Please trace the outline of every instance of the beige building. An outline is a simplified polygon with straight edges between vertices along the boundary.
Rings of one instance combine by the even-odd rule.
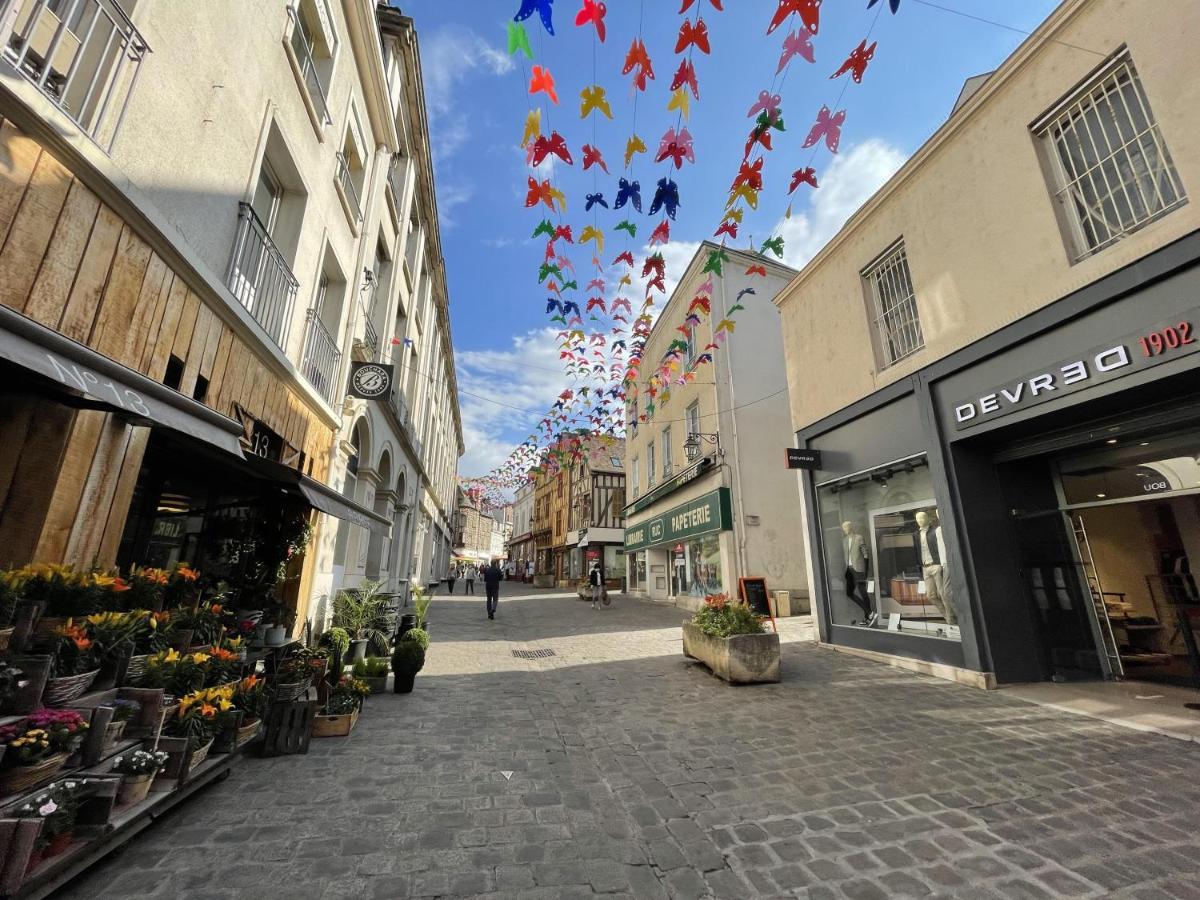
[[[693,302],[710,276],[702,271],[714,244],[704,242],[686,269],[648,337],[636,391],[629,391],[626,419],[624,541],[630,592],[692,608],[708,594],[724,592],[737,597],[739,577],[765,577],[769,591],[788,591],[801,603],[808,592],[803,557],[796,550],[802,522],[792,476],[785,467],[785,450],[793,442],[788,423],[788,393],[778,313],[771,301],[796,273],[766,257],[725,248],[724,277],[714,278],[707,316]],[[666,385],[649,381],[673,348],[679,351],[678,366]],[[736,329],[715,353],[704,348],[715,341],[714,330],[726,317],[736,319]],[[684,341],[679,330],[693,312],[699,320]],[[675,381],[694,368],[694,379],[680,386]],[[749,266],[764,266],[766,277],[745,272]],[[712,356],[712,364],[697,363],[706,352]]]
[[[1200,406],[1195,375],[1200,210],[1187,201],[1200,180],[1200,71],[1188,36],[1200,29],[1200,7],[1188,0],[1163,0],[1149,17],[1137,0],[1066,0],[995,72],[970,80],[946,122],[779,295],[797,446],[821,452],[819,470],[801,475],[809,561],[822,640],[863,652],[889,654],[973,683],[1103,676],[1182,680],[1200,665],[1188,627],[1177,627],[1180,604],[1195,598],[1187,566],[1200,566],[1200,523],[1194,455]]]
[[[379,576],[401,591],[410,577],[428,579],[448,554],[455,465],[462,448],[418,51],[410,19],[366,0],[170,5],[92,0],[18,0],[0,6],[0,262],[3,302],[16,315],[5,331],[34,334],[30,321],[77,342],[103,359],[73,350],[72,364],[108,374],[142,397],[163,393],[163,402],[212,427],[209,442],[233,451],[229,463],[259,482],[276,482],[320,511],[293,601],[320,625],[334,590]],[[211,516],[220,516],[219,489],[234,482],[179,451],[169,430],[107,408],[84,410],[65,419],[70,464],[59,472],[59,497],[8,499],[49,532],[29,557],[128,564],[179,555],[203,563]],[[395,364],[394,389],[378,400],[348,400],[352,361]],[[187,521],[158,523],[150,494],[166,490]],[[68,393],[109,403],[82,374]],[[163,534],[180,544],[164,550]]]

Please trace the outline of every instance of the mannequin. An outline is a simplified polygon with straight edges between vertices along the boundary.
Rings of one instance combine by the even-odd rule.
[[[952,599],[949,595],[944,565],[948,558],[941,527],[933,522],[928,512],[922,510],[915,513],[915,520],[918,528],[917,543],[926,590],[926,596],[938,609],[948,625],[958,624]]]
[[[868,566],[869,556],[864,538],[857,530],[853,522],[845,521],[840,525],[844,536],[843,546],[846,563],[845,575],[846,593],[850,600],[863,610],[865,622],[868,626],[873,625],[876,618],[866,587],[868,576]]]

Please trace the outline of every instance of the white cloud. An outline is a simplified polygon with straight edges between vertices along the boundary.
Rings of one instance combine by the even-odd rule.
[[[440,186],[437,191],[438,213],[442,231],[448,231],[454,228],[458,223],[456,216],[457,209],[467,203],[473,197],[473,190],[468,184],[456,181],[448,181]]]
[[[470,29],[459,25],[450,25],[438,29],[422,39],[421,55],[426,99],[432,132],[434,136],[433,147],[435,159],[442,160],[454,154],[471,136],[468,121],[456,101],[456,91],[462,82],[480,72],[495,76],[507,74],[516,66],[507,54],[489,45],[485,39]]]
[[[899,149],[878,138],[872,138],[856,146],[844,155],[840,155],[818,176],[820,187],[812,193],[810,208],[778,223],[773,233],[785,237],[785,264],[797,268],[802,267],[827,244],[850,216],[896,172],[907,158]],[[800,190],[812,190],[801,184]]]
[[[482,242],[484,245],[494,249],[500,249],[514,244],[514,239],[510,237],[497,237],[495,238],[484,238]]]
[[[489,472],[504,461],[515,446],[533,432],[541,418],[558,398],[566,383],[559,355],[557,329],[545,328],[513,336],[511,346],[506,349],[475,351],[460,350],[455,353],[458,384],[466,393],[459,395],[466,451],[459,464],[459,472],[464,475],[479,475]]]

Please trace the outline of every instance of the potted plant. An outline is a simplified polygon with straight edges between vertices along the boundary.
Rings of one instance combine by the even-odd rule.
[[[50,735],[51,749],[57,752],[74,753],[79,749],[90,726],[84,716],[75,710],[42,708],[32,712],[24,720],[23,727],[27,729],[41,729]]]
[[[160,777],[173,779],[187,774],[201,764],[207,757],[217,729],[219,714],[232,709],[232,696],[236,685],[226,685],[221,687],[205,688],[181,697],[176,711],[163,726],[159,747],[168,753],[170,758],[164,767]]]
[[[41,826],[26,868],[26,872],[32,871],[44,861],[60,854],[68,848],[73,838],[73,830],[79,808],[81,789],[90,783],[87,778],[61,782],[30,798],[26,802],[9,813],[16,818],[41,820]]]
[[[279,647],[286,643],[296,617],[295,610],[288,606],[280,603],[271,603],[264,611],[261,624],[265,625],[264,636],[264,642],[267,647]]]
[[[324,669],[325,659],[318,652],[303,648],[292,653],[279,662],[274,676],[273,691],[277,701],[290,702],[299,697],[309,686],[314,676]]]
[[[780,647],[778,634],[764,632],[762,621],[746,603],[739,601],[730,602],[724,593],[706,597],[705,604],[683,627],[683,655],[704,662],[715,675],[731,683],[755,683],[776,682],[780,681]]]
[[[414,585],[412,588],[414,610],[416,617],[416,627],[428,632],[428,611],[433,599],[434,595],[418,585]]]
[[[222,617],[223,609],[222,604],[205,601],[198,604],[193,608],[182,608],[173,613],[172,620],[177,629],[191,631],[192,648],[212,646],[220,642],[224,634],[224,626]]]
[[[0,763],[0,794],[5,795],[27,790],[62,769],[89,726],[78,713],[65,710],[40,710],[20,722],[0,727],[0,744],[7,746]]]
[[[334,597],[332,624],[336,627],[343,628],[350,635],[352,660],[364,659],[369,648],[373,655],[386,655],[390,648],[390,632],[393,625],[389,611],[390,597],[383,592],[383,582],[366,581],[356,590],[342,590]]]
[[[218,727],[213,746],[213,752],[232,752],[254,739],[261,729],[261,723],[267,713],[269,702],[262,679],[252,674],[242,679],[234,686],[230,698],[233,708],[218,712]]]
[[[113,761],[112,771],[122,776],[121,784],[118,790],[117,801],[120,806],[133,805],[145,799],[149,792],[155,775],[165,766],[169,759],[169,755],[166,751],[137,749],[117,757]]]
[[[312,737],[345,736],[349,735],[357,721],[363,700],[371,693],[371,688],[359,679],[343,675],[331,691],[323,712],[314,718]]]
[[[204,686],[208,674],[211,658],[208,654],[200,652],[182,653],[174,649],[168,649],[154,655],[147,661],[145,674],[139,682],[139,687],[162,688],[169,695],[178,698],[191,694]]]
[[[87,691],[100,671],[93,642],[84,628],[74,624],[70,618],[65,624],[56,629],[56,638],[51,661],[51,674],[43,693],[43,703],[49,706],[61,706],[77,698]]]
[[[353,673],[356,679],[361,679],[370,689],[371,693],[381,693],[386,690],[391,661],[386,657],[375,657],[371,656],[354,662]]]
[[[417,628],[406,632],[397,643],[392,655],[391,661],[394,678],[393,689],[395,693],[410,693],[413,689],[416,675],[424,666],[429,637],[423,629]]]
[[[134,717],[142,709],[142,704],[136,700],[119,698],[105,704],[113,709],[113,717],[106,729],[102,752],[106,752],[112,749],[121,738],[130,719]]]
[[[342,627],[333,626],[322,634],[319,643],[330,651],[331,658],[346,660],[352,643],[349,633]]]
[[[235,650],[218,645],[214,645],[203,651],[209,658],[206,667],[205,686],[215,686],[236,681],[241,667],[241,661],[240,654]]]

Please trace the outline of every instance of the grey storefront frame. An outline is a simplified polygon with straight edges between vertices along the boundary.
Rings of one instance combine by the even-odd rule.
[[[823,470],[801,473],[801,488],[809,514],[807,535],[814,569],[815,604],[821,641],[956,666],[993,675],[998,682],[1037,681],[1050,677],[1040,652],[1040,638],[1024,590],[1015,590],[1010,558],[994,552],[998,542],[1010,542],[1011,522],[992,496],[981,504],[979,490],[995,479],[995,453],[1006,442],[1035,440],[1040,433],[1070,429],[1116,415],[1136,419],[1150,397],[1174,396],[1200,414],[1200,392],[1193,384],[1200,356],[1181,355],[1152,366],[1131,366],[1128,374],[1068,392],[967,429],[956,428],[955,407],[1066,358],[1152,328],[1176,314],[1195,309],[1200,298],[1200,232],[1193,232],[831,415],[796,432],[796,447],[823,450]],[[926,453],[938,507],[950,512],[942,522],[948,548],[963,562],[951,575],[951,588],[958,600],[962,645],[926,637],[831,623],[830,570],[824,558],[817,485],[835,478],[884,465],[915,452]],[[969,512],[962,501],[965,494],[972,496]]]

